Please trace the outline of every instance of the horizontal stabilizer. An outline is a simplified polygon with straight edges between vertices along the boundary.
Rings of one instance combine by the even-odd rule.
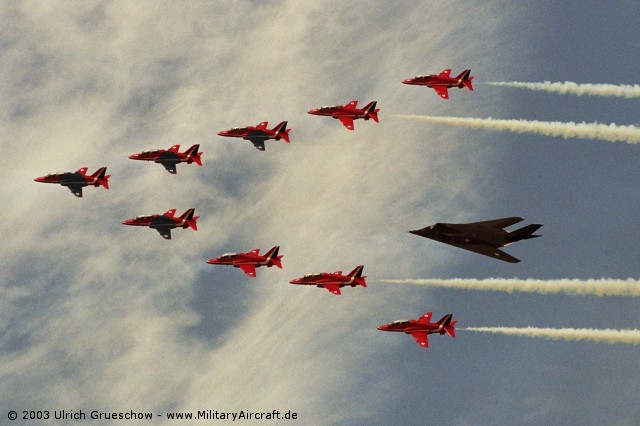
[[[449,325],[451,326],[445,326],[444,329],[447,333],[448,334],[453,338],[455,338],[455,330],[453,326],[454,325]],[[455,321],[451,323],[454,324],[455,322]]]
[[[507,236],[508,239],[513,242],[518,241],[524,239],[529,239],[533,238],[540,237],[540,235],[534,235],[532,234],[544,225],[540,224],[531,224],[524,227],[509,233]]]
[[[102,167],[97,170],[91,177],[96,179],[96,183],[93,185],[97,186],[100,185],[107,189],[109,189],[108,180],[111,176],[106,174],[107,167]]]
[[[379,109],[376,109],[377,101],[372,101],[364,107],[364,111],[366,115],[367,116],[371,118],[376,122],[380,122],[379,121],[377,113],[379,112]]]
[[[279,246],[275,246],[266,253],[265,256],[268,259],[278,268],[282,268],[282,265],[281,260],[283,256],[278,254],[279,252]]]
[[[192,146],[184,153],[191,159],[199,166],[202,166],[202,163],[201,158],[202,152],[198,152],[200,145],[196,144]]]

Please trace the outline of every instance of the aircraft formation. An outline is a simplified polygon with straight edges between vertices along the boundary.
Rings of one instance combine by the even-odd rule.
[[[518,216],[465,224],[437,223],[410,233],[514,264],[519,260],[498,249],[517,241],[538,237],[534,232],[542,226],[538,224],[529,225],[512,232],[503,229],[524,220]],[[409,333],[421,347],[428,348],[428,334],[448,334],[455,339],[454,320],[449,313],[435,323],[431,322],[432,312],[427,312],[418,319],[397,321],[377,327],[382,331]],[[256,269],[262,266],[282,268],[283,255],[279,254],[280,246],[274,246],[262,256],[258,247],[246,253],[229,253],[207,260],[207,264],[231,266],[240,269],[251,278],[256,278]],[[130,226],[142,226],[154,229],[165,239],[171,240],[171,229],[180,228],[197,230],[197,217],[194,208],[190,208],[178,217],[175,209],[171,209],[162,214],[147,214],[124,220],[122,224]],[[366,287],[366,276],[362,276],[364,265],[359,265],[346,275],[341,271],[312,273],[289,280],[290,284],[323,288],[335,295],[340,295],[343,287]],[[177,174],[177,165],[181,163],[202,165],[200,145],[196,144],[181,153],[179,144],[166,149],[144,151],[128,156],[131,160],[150,161],[160,164],[171,174]],[[254,126],[236,127],[218,132],[218,136],[239,138],[249,141],[260,151],[265,151],[265,142],[270,140],[290,142],[288,122],[284,120],[270,130],[266,121]],[[307,114],[330,117],[339,120],[345,128],[353,131],[356,118],[379,123],[377,101],[370,102],[362,108],[358,108],[358,99],[344,105],[326,106],[309,110]],[[87,175],[87,168],[83,167],[75,172],[57,173],[35,178],[36,182],[55,183],[68,187],[75,196],[82,197],[82,188],[91,185],[109,189],[106,167],[101,167],[93,175]],[[465,70],[456,77],[450,77],[451,69],[445,69],[442,73],[419,76],[401,81],[405,84],[426,86],[434,89],[441,98],[449,100],[448,89],[453,87],[473,89],[470,70]]]

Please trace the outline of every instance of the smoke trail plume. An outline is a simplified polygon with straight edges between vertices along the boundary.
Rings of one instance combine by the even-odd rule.
[[[579,96],[587,95],[588,96],[617,97],[630,99],[633,98],[640,98],[640,85],[624,85],[602,84],[580,84],[573,82],[555,82],[546,81],[542,82],[489,82],[484,84],[498,86],[520,88],[536,91],[542,91],[551,93],[568,94]]]
[[[613,124],[562,122],[551,122],[532,120],[504,120],[488,118],[470,118],[416,115],[392,115],[392,117],[414,120],[419,120],[461,127],[499,131],[509,131],[517,133],[530,133],[556,137],[573,138],[594,139],[612,142],[622,141],[632,144],[640,143],[640,128],[632,125],[626,126],[620,126]]]
[[[514,335],[521,336],[542,338],[555,340],[588,341],[615,344],[629,344],[636,345],[640,344],[640,330],[636,329],[621,330],[611,329],[585,329],[563,328],[559,329],[551,328],[544,328],[528,327],[524,328],[506,327],[468,327],[462,329],[465,330],[497,334]]]
[[[437,287],[509,292],[522,292],[544,294],[555,294],[562,293],[572,295],[617,296],[626,297],[640,297],[640,281],[632,279],[621,280],[604,278],[583,280],[575,279],[542,280],[534,279],[512,279],[491,278],[487,279],[409,279],[383,280],[383,282],[419,285]]]

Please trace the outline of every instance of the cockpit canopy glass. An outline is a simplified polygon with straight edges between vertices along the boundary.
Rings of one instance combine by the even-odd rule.
[[[322,275],[319,273],[310,273],[312,274],[308,274],[304,275],[304,278],[310,278],[319,277]]]

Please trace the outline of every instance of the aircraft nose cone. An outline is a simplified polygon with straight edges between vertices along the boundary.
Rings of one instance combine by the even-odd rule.
[[[133,154],[127,157],[130,159],[135,159],[139,157],[139,154]]]
[[[228,131],[221,131],[217,133],[217,135],[222,136],[226,136],[227,132]]]
[[[381,325],[377,327],[378,330],[382,330],[382,331],[386,330],[387,326],[385,325]]]
[[[42,182],[44,181],[44,177],[38,177],[33,180],[37,182]]]
[[[292,284],[297,284],[299,283],[299,279],[295,278],[297,279],[293,279],[289,281]]]
[[[218,258],[213,258],[208,260],[207,259],[206,263],[211,264],[216,264],[218,262]]]
[[[319,109],[312,109],[308,111],[309,114],[313,114],[313,115],[317,114],[318,110]]]
[[[129,225],[130,225],[134,222],[133,221],[132,219],[127,219],[123,221],[122,224]]]
[[[410,84],[412,81],[412,79],[406,79],[401,82],[404,84]]]

